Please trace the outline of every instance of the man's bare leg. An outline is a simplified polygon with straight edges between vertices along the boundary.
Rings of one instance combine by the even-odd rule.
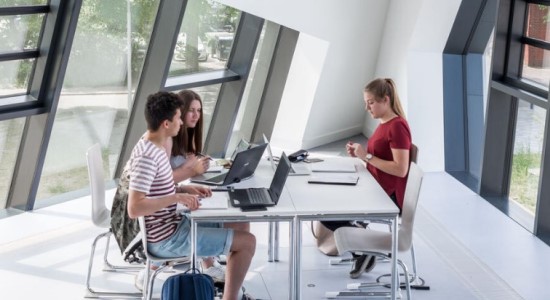
[[[227,259],[226,278],[223,299],[226,300],[237,300],[239,292],[249,268],[250,264],[255,252],[256,244],[255,236],[248,232],[235,230],[232,245]]]

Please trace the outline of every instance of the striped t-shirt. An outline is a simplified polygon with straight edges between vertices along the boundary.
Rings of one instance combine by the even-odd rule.
[[[158,147],[150,141],[141,138],[133,150],[130,159],[130,180],[129,189],[145,193],[147,198],[158,198],[174,194],[175,192],[175,187],[172,170],[165,150]],[[148,242],[159,242],[171,236],[175,231],[182,218],[176,211],[176,204],[171,205],[158,211],[151,215],[145,216],[145,223],[147,234]]]

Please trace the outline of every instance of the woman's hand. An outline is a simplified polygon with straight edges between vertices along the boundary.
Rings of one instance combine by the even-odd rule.
[[[198,209],[200,205],[199,202],[199,196],[185,193],[176,193],[175,196],[177,200],[177,202],[182,204],[186,206],[189,210],[193,211]]]
[[[363,158],[366,154],[364,149],[362,145],[358,143],[354,143],[350,141],[346,144],[346,150],[349,156],[350,155],[352,157],[356,157]]]

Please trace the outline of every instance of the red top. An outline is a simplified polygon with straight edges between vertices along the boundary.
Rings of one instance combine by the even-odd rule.
[[[408,124],[404,118],[398,116],[385,123],[379,125],[373,134],[368,140],[367,147],[367,152],[372,154],[378,158],[385,160],[393,161],[393,157],[391,149],[405,149],[410,151],[411,145],[411,134]],[[401,209],[403,205],[404,196],[408,174],[403,178],[388,174],[367,163],[367,168],[369,171],[389,196],[395,194],[397,201],[397,206]]]

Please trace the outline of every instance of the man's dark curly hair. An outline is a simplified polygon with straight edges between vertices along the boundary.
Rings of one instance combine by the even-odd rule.
[[[182,101],[175,93],[161,91],[148,96],[145,109],[145,117],[147,124],[147,129],[153,131],[157,131],[162,123],[166,120],[170,120],[171,121],[176,114],[177,110],[182,106]]]

